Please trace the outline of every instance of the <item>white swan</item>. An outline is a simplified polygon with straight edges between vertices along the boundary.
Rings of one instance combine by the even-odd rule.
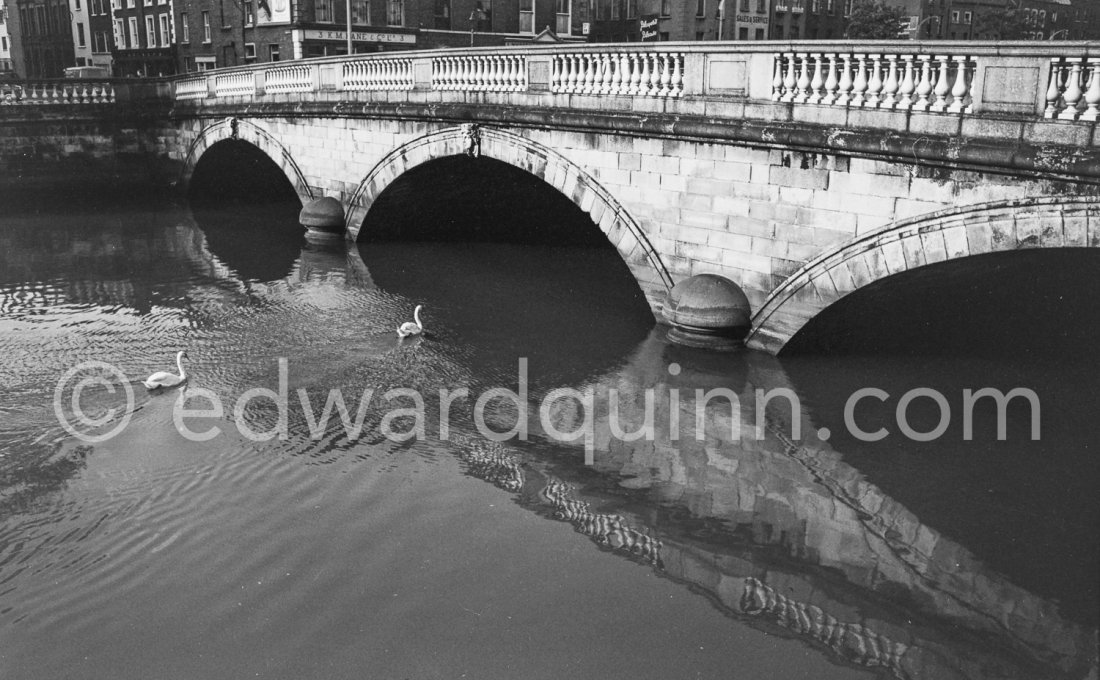
[[[177,353],[177,367],[179,371],[179,376],[169,372],[161,371],[154,373],[144,380],[143,384],[147,389],[151,390],[163,387],[171,387],[176,386],[184,382],[187,378],[182,365],[182,359],[188,356],[184,350]]]
[[[397,328],[397,336],[403,338],[413,335],[417,335],[423,332],[423,327],[419,315],[422,305],[417,305],[414,311],[414,322],[406,322]]]

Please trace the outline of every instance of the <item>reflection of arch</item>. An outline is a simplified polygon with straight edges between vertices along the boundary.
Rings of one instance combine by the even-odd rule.
[[[303,173],[286,148],[269,132],[252,121],[233,118],[227,118],[205,127],[188,148],[179,180],[179,186],[186,187],[190,182],[196,165],[206,151],[216,143],[226,140],[238,140],[247,142],[256,147],[277,165],[283,172],[303,204],[314,198],[313,193],[307,182]]]
[[[753,318],[753,330],[747,341],[752,347],[777,353],[805,324],[830,305],[846,295],[878,280],[927,265],[976,255],[1030,248],[1100,247],[1100,200],[1095,198],[1049,197],[997,202],[940,211],[901,221],[834,247],[808,262],[772,292]]]
[[[434,159],[470,153],[477,153],[506,163],[535,175],[566,196],[587,213],[621,255],[651,301],[661,300],[672,284],[671,277],[645,233],[621,205],[587,172],[554,150],[512,133],[490,128],[464,126],[451,128],[419,137],[394,150],[374,167],[355,191],[348,207],[347,230],[350,238],[357,240],[367,214],[374,201],[387,187],[408,170]]]

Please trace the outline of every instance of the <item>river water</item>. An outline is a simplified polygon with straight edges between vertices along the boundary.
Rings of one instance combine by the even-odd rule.
[[[133,200],[80,208],[14,206],[0,220],[0,678],[1083,678],[1096,673],[1097,544],[1095,375],[1079,362],[877,356],[776,358],[751,352],[717,356],[669,346],[613,250],[542,245],[406,243],[318,246],[303,240],[294,209],[194,211],[182,203]],[[857,410],[864,430],[891,429],[898,396],[917,386],[935,387],[958,410],[962,388],[1029,386],[1042,398],[1042,441],[1030,440],[1028,413],[1014,401],[1005,442],[996,441],[995,411],[979,409],[974,441],[964,441],[957,422],[936,442],[862,441],[842,429],[848,395],[869,385],[893,395],[884,407],[871,400]],[[486,418],[497,431],[508,430],[525,404],[529,438],[489,445],[478,435],[473,400],[494,386],[518,391],[525,358],[525,398],[490,402]],[[314,421],[334,389],[354,416],[366,389],[374,391],[355,437],[334,416],[326,429]],[[186,349],[187,387],[154,394],[136,382],[154,371],[173,368],[175,352]],[[654,437],[628,441],[611,435],[612,389],[624,432],[644,423],[646,391],[656,394]],[[594,394],[593,418],[563,399],[538,412],[548,391],[563,387]],[[382,399],[395,387],[423,394],[423,437],[396,441],[418,422],[412,398]],[[393,329],[422,305],[427,335],[399,342]],[[782,388],[801,397],[800,411],[773,399],[757,418],[758,391]],[[700,405],[695,389],[727,388],[741,400],[738,413],[719,399]],[[938,420],[926,399],[909,412],[914,429],[931,431]],[[442,416],[440,391],[463,387],[471,394]],[[271,398],[241,399],[252,387],[287,393],[285,414]],[[112,430],[132,414],[115,437],[90,444],[61,427],[65,419],[82,438]],[[186,416],[187,438],[174,423],[182,408],[210,411],[217,400],[223,413]],[[89,367],[54,394],[67,371],[93,359],[117,368]],[[565,442],[547,433],[581,428],[592,438]],[[75,411],[70,394],[80,376],[105,378],[86,383]]]

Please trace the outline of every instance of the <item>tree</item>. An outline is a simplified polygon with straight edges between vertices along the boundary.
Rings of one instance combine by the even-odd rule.
[[[903,22],[907,22],[907,15],[904,9],[887,4],[885,0],[855,0],[849,16],[846,37],[854,39],[896,39],[901,31]]]
[[[1021,40],[1027,38],[1028,28],[1028,14],[1014,5],[1002,10],[982,12],[976,16],[973,25],[972,37],[978,39],[1005,40]]]

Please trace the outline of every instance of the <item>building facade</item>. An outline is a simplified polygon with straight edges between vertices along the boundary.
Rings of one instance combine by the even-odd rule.
[[[7,19],[7,7],[2,3],[0,3],[0,78],[6,78],[14,75],[14,69],[11,56],[11,44],[8,30]]]

